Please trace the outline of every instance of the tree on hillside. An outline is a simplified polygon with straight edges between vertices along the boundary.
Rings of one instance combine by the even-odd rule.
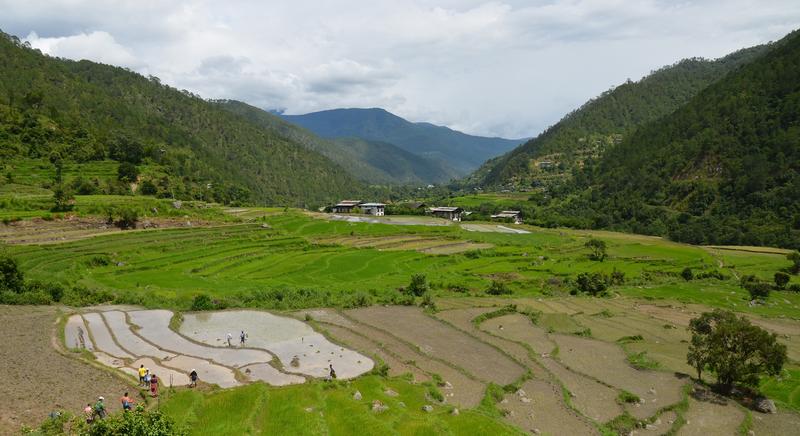
[[[0,292],[5,291],[10,291],[16,293],[21,293],[25,290],[24,276],[22,272],[20,271],[16,260],[8,256],[0,256]]]
[[[428,286],[425,274],[412,274],[410,285],[406,288],[406,292],[411,295],[418,296],[418,297],[424,295],[428,290]]]
[[[593,260],[600,261],[602,262],[607,256],[607,247],[606,242],[598,239],[592,239],[585,243],[585,247],[589,248],[592,251],[589,257]]]
[[[687,363],[696,369],[700,380],[704,371],[713,372],[717,378],[717,383],[723,391],[728,392],[737,384],[753,387],[757,386],[762,375],[778,375],[787,359],[786,346],[777,342],[777,336],[757,326],[752,325],[750,321],[744,317],[738,317],[730,311],[716,309],[712,312],[706,312],[691,320],[689,329],[692,334],[691,342],[687,356]]]
[[[782,272],[779,271],[774,274],[774,280],[775,284],[778,289],[785,289],[790,280],[790,277],[788,273]]]
[[[792,262],[792,264],[789,269],[792,274],[800,274],[800,251],[793,251],[787,255],[787,259]]]
[[[139,173],[138,169],[135,164],[128,162],[123,162],[118,166],[117,176],[120,181],[127,183],[132,183],[136,181],[138,177]]]

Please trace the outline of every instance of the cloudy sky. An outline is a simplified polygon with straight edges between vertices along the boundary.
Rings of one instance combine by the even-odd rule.
[[[283,109],[292,114],[341,107],[382,107],[411,120],[433,122],[475,134],[512,137],[533,136],[588,99],[628,79],[636,80],[654,69],[686,57],[718,57],[739,48],[775,40],[800,26],[800,0],[619,1],[615,0],[580,1],[380,0],[157,1],[153,0],[0,0],[0,30],[17,35],[49,55],[115,64],[160,77],[164,83],[211,98],[235,98],[266,109]]]

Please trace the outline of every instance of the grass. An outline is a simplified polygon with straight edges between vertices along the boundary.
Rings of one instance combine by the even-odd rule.
[[[402,378],[384,378],[376,376],[365,376],[353,381],[334,384],[322,382],[279,388],[274,388],[258,383],[232,389],[215,391],[205,394],[195,390],[180,390],[161,402],[161,410],[181,424],[191,428],[192,434],[295,434],[301,435],[322,434],[338,435],[357,434],[379,435],[398,434],[478,434],[517,435],[521,433],[512,427],[497,420],[495,416],[483,410],[465,410],[456,415],[451,413],[452,408],[429,403],[425,399],[428,386],[415,385]],[[373,400],[379,400],[390,408],[383,412],[372,412],[371,407]],[[426,404],[433,404],[434,412],[424,412],[421,407]],[[362,400],[355,400],[352,395],[357,391],[361,392]],[[385,393],[389,389],[398,392],[398,396],[390,396]]]
[[[772,399],[781,406],[798,411],[800,411],[800,367],[794,366],[785,367],[779,378],[773,377],[765,377],[762,381],[759,388],[768,398]]]

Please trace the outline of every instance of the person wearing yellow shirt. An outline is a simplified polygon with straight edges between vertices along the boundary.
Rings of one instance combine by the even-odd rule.
[[[140,386],[145,386],[145,377],[148,371],[149,370],[145,368],[143,364],[142,364],[138,370],[139,380]]]

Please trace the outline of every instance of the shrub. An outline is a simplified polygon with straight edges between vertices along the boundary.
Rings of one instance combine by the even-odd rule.
[[[635,404],[640,402],[640,397],[628,391],[622,390],[619,394],[616,401],[620,404]]]
[[[591,252],[589,256],[590,259],[602,262],[607,256],[607,247],[606,242],[598,239],[591,239],[584,244],[585,247],[589,248]]]
[[[623,285],[625,282],[625,273],[614,268],[614,269],[611,274],[610,279],[610,284],[613,285]]]
[[[778,289],[783,289],[786,287],[790,280],[790,275],[786,273],[782,272],[779,271],[774,274],[774,280],[775,284]]]
[[[206,294],[197,294],[193,299],[191,307],[191,311],[206,311],[214,309],[214,305],[212,301],[210,296]]]
[[[789,268],[790,273],[795,275],[800,274],[800,251],[793,251],[787,255],[787,259],[793,263]]]
[[[771,290],[771,285],[766,282],[756,280],[745,283],[744,287],[750,295],[751,300],[762,299],[767,299]]]
[[[19,269],[17,261],[11,257],[2,255],[0,255],[0,291],[8,291],[16,293],[21,293],[25,290],[24,277],[23,273]]]
[[[159,192],[157,187],[152,181],[148,180],[144,180],[141,184],[140,189],[141,194],[146,195],[155,195]]]
[[[682,270],[681,275],[681,276],[685,281],[689,281],[693,280],[694,276],[694,274],[691,268],[687,267]]]
[[[605,274],[595,272],[597,273],[580,273],[576,278],[575,282],[577,291],[589,294],[593,296],[605,295],[607,290],[609,279]]]
[[[492,295],[505,295],[512,294],[512,291],[507,286],[504,282],[498,281],[493,281],[489,287],[486,291],[487,294]]]
[[[796,283],[789,285],[787,289],[792,292],[800,292],[800,284]]]
[[[426,293],[429,290],[425,274],[412,274],[410,285],[406,288],[406,292],[411,295],[419,297]]]

